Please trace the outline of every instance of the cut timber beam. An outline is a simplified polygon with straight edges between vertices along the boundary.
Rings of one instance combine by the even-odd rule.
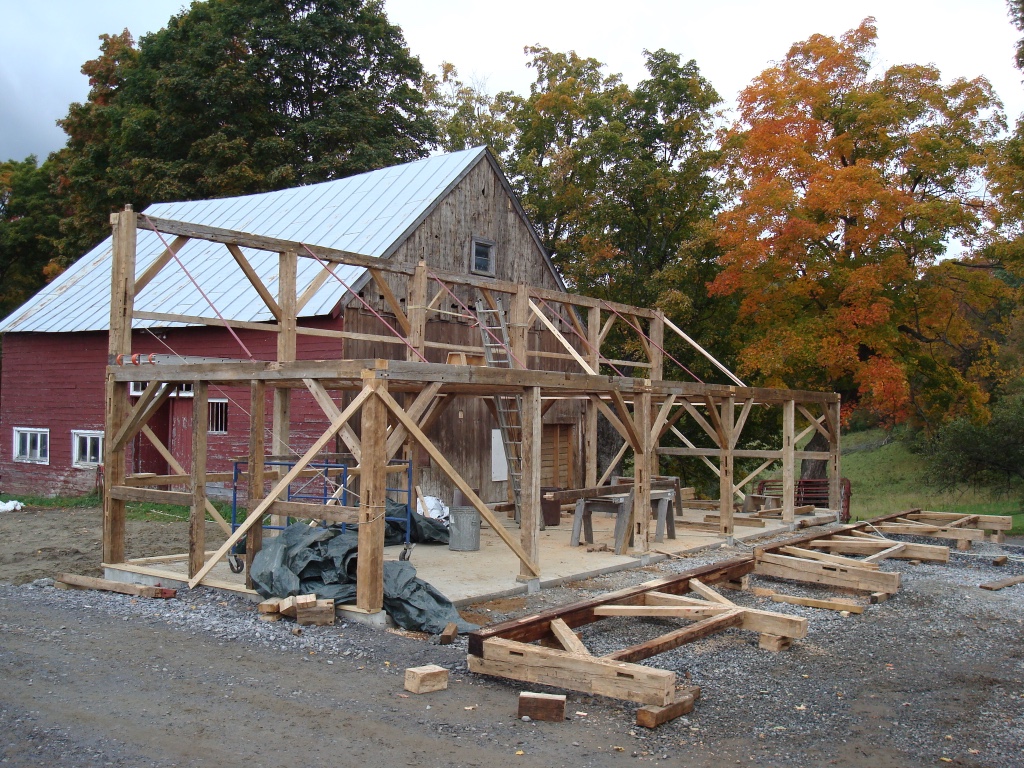
[[[767,553],[758,556],[755,572],[760,575],[811,583],[827,584],[833,586],[864,590],[870,592],[881,591],[894,593],[898,590],[900,582],[900,574],[875,571],[864,568],[858,568]]]
[[[700,620],[688,626],[637,645],[615,651],[602,657],[607,660],[637,662],[676,648],[684,644],[698,640],[729,628],[742,626],[744,617],[742,608],[721,612],[714,616]]]
[[[561,619],[554,619],[551,623],[551,630],[556,638],[566,651],[580,655],[587,656],[591,655],[587,648],[573,630]]]
[[[829,539],[820,539],[809,542],[807,546],[817,549],[827,549],[831,552],[858,555],[870,555],[889,548],[894,544],[891,540],[862,540],[839,537]],[[908,543],[905,548],[900,554],[900,559],[915,559],[933,562],[949,562],[949,548],[944,546],[915,544]]]
[[[671,703],[674,698],[676,676],[674,672],[603,658],[585,657],[565,651],[496,638],[483,641],[483,656],[469,655],[469,671],[571,690],[661,706]]]
[[[897,543],[892,546],[866,557],[862,562],[873,564],[885,559],[898,556],[905,550],[907,545],[903,543]]]
[[[82,576],[71,574],[61,574],[55,581],[55,585],[63,585],[63,588],[85,589],[107,591],[141,597],[163,599],[175,598],[176,594],[176,589],[123,583],[106,579]]]

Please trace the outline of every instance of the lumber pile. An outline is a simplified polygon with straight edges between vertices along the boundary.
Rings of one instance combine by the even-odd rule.
[[[263,601],[256,607],[261,619],[265,621],[278,621],[283,617],[294,618],[299,626],[311,625],[320,626],[334,625],[336,616],[334,599],[318,599],[314,593],[283,598],[274,597]]]

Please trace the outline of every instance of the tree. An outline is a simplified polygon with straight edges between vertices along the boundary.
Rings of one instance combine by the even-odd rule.
[[[22,161],[11,160],[0,164],[0,317],[5,317],[38,290],[45,282],[46,274],[53,252],[50,240],[56,234],[61,212],[60,203],[50,191],[52,168],[48,162],[39,167],[33,155]]]
[[[87,103],[73,105],[62,124],[69,137],[68,147],[58,155],[61,189],[71,198],[77,214],[65,223],[64,256],[77,256],[85,244],[105,232],[107,213],[129,202],[141,208],[155,200],[192,199],[243,194],[332,179],[424,156],[436,137],[421,89],[422,65],[406,48],[400,29],[387,21],[381,0],[207,0],[171,18],[166,28],[143,38],[136,49],[129,33],[102,37],[101,56],[82,67],[92,86]]]
[[[977,243],[984,224],[980,182],[987,152],[1004,123],[1000,105],[986,79],[957,79],[945,86],[934,66],[900,65],[876,75],[870,66],[877,30],[871,18],[838,39],[817,35],[794,45],[782,62],[764,71],[739,95],[740,118],[724,135],[725,162],[735,203],[718,216],[722,271],[712,282],[711,293],[740,299],[737,335],[742,338],[741,369],[764,385],[838,389],[847,401],[872,410],[888,421],[915,420],[926,424],[983,408],[988,395],[976,368],[988,365],[998,345],[978,318],[1011,311],[1015,295],[1009,285],[970,267],[969,260],[939,263],[951,242]]]

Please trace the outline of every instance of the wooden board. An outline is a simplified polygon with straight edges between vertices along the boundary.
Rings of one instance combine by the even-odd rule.
[[[991,582],[980,584],[980,588],[991,591],[997,591],[1013,585],[1024,583],[1024,575]]]
[[[893,593],[898,590],[900,582],[900,574],[883,572],[791,557],[789,556],[765,553],[758,557],[755,572],[760,575],[811,583],[824,584],[873,592],[878,591]]]
[[[99,578],[82,576],[73,574],[61,574],[55,581],[55,585],[59,588],[85,589],[107,591],[141,597],[164,599],[174,598],[176,594],[176,589],[125,583]]]

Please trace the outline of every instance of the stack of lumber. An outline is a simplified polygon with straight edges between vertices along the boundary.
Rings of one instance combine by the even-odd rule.
[[[266,621],[276,621],[283,617],[294,618],[299,625],[314,625],[318,626],[333,625],[335,621],[335,604],[333,599],[318,599],[314,593],[283,598],[271,598],[262,602],[258,606],[258,610],[262,619]]]

